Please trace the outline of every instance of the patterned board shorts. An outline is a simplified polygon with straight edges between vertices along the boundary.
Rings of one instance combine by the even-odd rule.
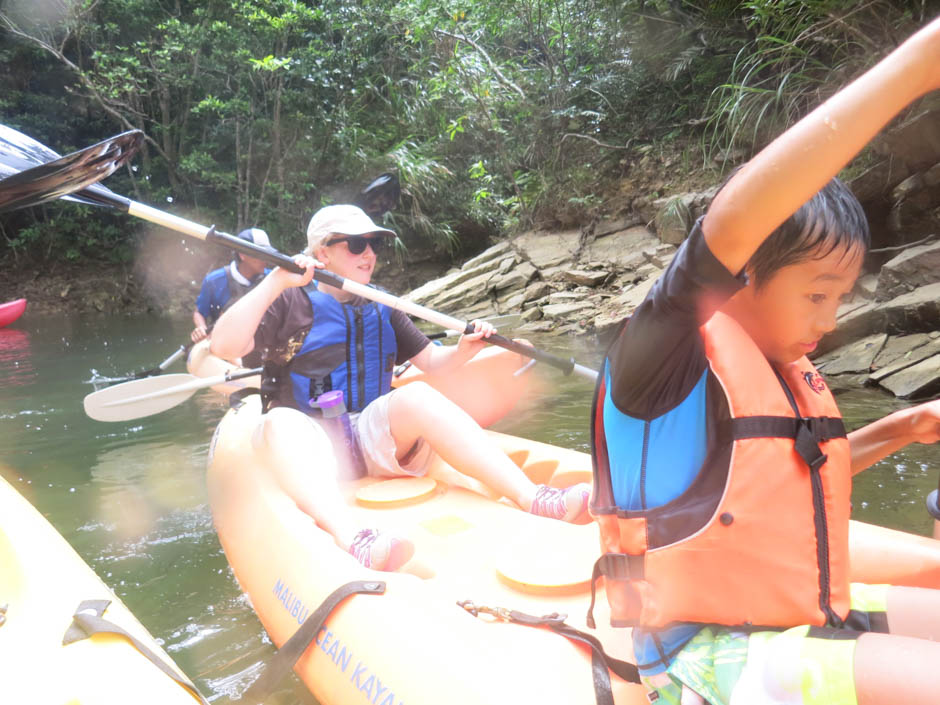
[[[642,678],[650,700],[658,705],[755,705],[857,705],[854,678],[854,652],[857,638],[863,631],[819,628],[804,625],[781,631],[742,632],[715,626],[705,627],[681,650],[666,672]],[[851,609],[869,625],[868,631],[884,631],[888,585],[852,584],[851,589]]]

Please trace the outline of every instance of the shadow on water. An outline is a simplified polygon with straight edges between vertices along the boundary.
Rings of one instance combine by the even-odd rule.
[[[45,318],[27,315],[11,329],[0,330],[0,454],[6,478],[28,497],[123,600],[211,700],[225,702],[253,680],[274,650],[231,575],[215,534],[207,504],[204,476],[208,441],[225,408],[220,396],[207,390],[168,412],[128,423],[95,423],[83,415],[81,399],[94,389],[87,382],[95,374],[118,376],[157,365],[186,340],[188,328],[159,318]],[[925,494],[937,485],[937,450],[917,445],[857,477],[853,507],[857,518],[927,535],[932,528],[923,507]],[[588,421],[593,385],[581,379],[565,377],[542,365],[536,368],[537,388],[497,429],[583,451],[589,451]],[[906,404],[866,389],[839,398],[851,428]],[[532,342],[597,369],[601,355],[586,342],[543,339]],[[314,704],[314,699],[295,678],[270,701],[279,705]]]

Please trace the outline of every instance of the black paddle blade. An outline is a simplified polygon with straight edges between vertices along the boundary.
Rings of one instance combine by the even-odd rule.
[[[354,203],[374,220],[380,220],[388,212],[397,207],[401,194],[399,178],[396,173],[386,172],[375,179],[360,193]]]
[[[27,135],[0,123],[0,180],[34,167],[60,159],[61,155]],[[117,196],[101,184],[94,184],[88,188],[61,198],[67,200],[94,205],[112,205]]]
[[[0,123],[0,179],[5,178],[13,174],[61,158],[59,154],[25,134]]]
[[[143,133],[137,129],[110,138],[82,150],[21,170],[17,166],[54,153],[34,140],[27,138],[28,142],[21,142],[18,149],[11,142],[0,140],[0,161],[8,175],[0,181],[0,212],[36,205],[81,191],[105,178],[122,166],[136,153],[143,141]],[[12,130],[6,128],[2,135],[10,139]]]

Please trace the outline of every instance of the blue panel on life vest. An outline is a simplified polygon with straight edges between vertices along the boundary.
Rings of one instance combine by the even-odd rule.
[[[630,417],[617,409],[610,396],[609,365],[605,372],[607,380],[603,411],[604,428],[608,452],[614,501],[620,509],[639,510],[660,506],[678,497],[691,485],[705,460],[707,447],[706,405],[707,369],[689,394],[679,405],[651,421]]]

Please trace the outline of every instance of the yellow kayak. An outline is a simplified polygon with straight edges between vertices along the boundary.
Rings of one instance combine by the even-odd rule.
[[[245,369],[237,364],[227,361],[212,354],[209,350],[210,341],[208,338],[197,343],[191,348],[187,358],[187,372],[198,377],[206,378],[224,375],[231,372],[239,372]],[[234,393],[242,389],[260,387],[260,375],[227,382],[213,386],[213,390],[226,395]]]
[[[0,476],[0,673],[0,703],[32,705],[176,705],[205,703],[191,683],[119,599],[93,572],[47,520],[10,484]]]
[[[207,485],[215,525],[231,568],[272,640],[280,647],[336,588],[356,580],[385,583],[383,594],[356,594],[344,600],[332,614],[294,669],[322,705],[371,701],[372,705],[427,704],[487,705],[532,702],[544,705],[596,702],[591,651],[550,629],[525,625],[504,618],[513,610],[535,616],[564,613],[568,625],[584,631],[592,564],[600,552],[596,524],[574,525],[533,516],[502,500],[437,459],[426,478],[356,480],[346,487],[345,499],[356,525],[391,529],[415,542],[415,557],[397,573],[367,570],[340,548],[279,488],[264,464],[276,452],[306,454],[315,473],[318,450],[309,448],[309,439],[291,438],[292,448],[271,448],[267,435],[259,430],[260,402],[256,395],[239,401],[221,421],[211,445]],[[940,542],[868,525],[852,523],[854,580],[940,586]],[[589,455],[490,431],[492,437],[533,481],[561,487],[592,479]],[[595,609],[598,627],[593,633],[611,657],[631,661],[629,631],[610,629],[602,584]],[[610,674],[610,693],[615,703],[648,704],[643,688]],[[465,373],[478,380],[487,377],[489,366],[506,363],[502,353],[470,362]],[[468,389],[456,375],[448,380],[452,390]],[[500,409],[488,413],[478,407],[476,417],[498,417]]]

